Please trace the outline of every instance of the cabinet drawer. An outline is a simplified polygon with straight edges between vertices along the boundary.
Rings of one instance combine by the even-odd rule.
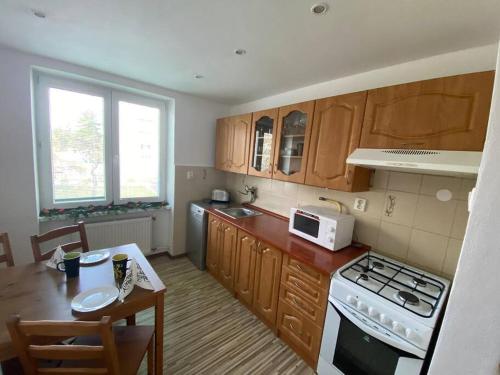
[[[314,324],[306,318],[295,309],[281,300],[279,302],[277,322],[279,336],[285,341],[314,368],[316,367],[321,342],[322,332],[322,328]]]
[[[288,268],[305,282],[309,284],[320,288],[324,288],[328,289],[328,287],[330,280],[329,278],[313,268],[285,254],[283,265]]]
[[[312,284],[304,279],[300,274],[291,270],[287,267],[283,267],[282,272],[282,284],[300,294],[300,296],[308,300],[312,303],[319,307],[325,307],[328,294],[328,288],[323,288],[316,285]]]
[[[319,326],[323,326],[324,320],[325,310],[324,306],[320,306],[311,303],[300,295],[299,293],[283,284],[282,283],[280,290],[280,300],[285,302],[303,315],[314,323]]]

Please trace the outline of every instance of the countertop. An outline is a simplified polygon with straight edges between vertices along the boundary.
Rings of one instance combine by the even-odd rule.
[[[217,211],[213,208],[207,208],[208,212],[244,231],[264,242],[279,249],[294,258],[316,269],[323,274],[330,276],[339,268],[355,258],[370,250],[370,247],[360,244],[354,244],[357,246],[350,246],[334,252],[324,248],[290,233],[288,229],[289,222],[287,218],[276,215],[254,206],[248,207],[263,213],[260,215],[238,219],[234,219]]]

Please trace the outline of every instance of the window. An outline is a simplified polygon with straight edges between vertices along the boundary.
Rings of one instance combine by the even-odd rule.
[[[40,205],[44,208],[63,208],[94,204],[99,205],[132,201],[160,201],[165,199],[165,103],[159,100],[118,91],[95,85],[40,74],[37,78],[35,103],[36,107],[39,184]]]

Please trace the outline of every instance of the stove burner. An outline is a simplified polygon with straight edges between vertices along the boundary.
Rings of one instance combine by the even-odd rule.
[[[415,285],[418,286],[423,287],[427,286],[427,282],[419,278],[414,277],[412,280]]]
[[[397,296],[402,301],[411,305],[418,305],[420,301],[418,297],[413,294],[409,292],[403,291],[398,291]]]
[[[358,276],[358,280],[360,279],[364,281],[368,281],[369,277],[369,276],[364,273],[363,273]]]
[[[372,264],[374,269],[375,268],[381,270],[385,268],[384,264],[380,262],[376,261],[375,260]]]

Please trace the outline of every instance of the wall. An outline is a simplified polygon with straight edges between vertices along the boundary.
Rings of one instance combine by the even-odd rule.
[[[462,242],[468,215],[466,207],[467,192],[474,186],[475,180],[457,178],[379,171],[372,176],[372,186],[368,192],[348,193],[280,181],[228,173],[226,177],[226,185],[235,197],[244,198],[236,192],[242,189],[243,183],[258,186],[258,196],[255,205],[288,217],[291,207],[307,205],[325,206],[335,208],[329,203],[317,199],[321,196],[340,201],[350,214],[354,214],[356,219],[355,224],[354,238],[363,243],[370,245],[379,252],[449,278],[453,277]],[[439,189],[449,189],[454,197],[448,202],[440,202],[435,195]],[[353,210],[354,201],[356,197],[367,199],[367,210],[363,212]],[[395,201],[392,213],[386,211],[389,206],[389,196]]]
[[[476,197],[473,205],[455,278],[440,334],[431,364],[429,374],[443,375],[462,374],[498,374],[500,370],[500,294],[498,288],[500,284],[499,272],[500,266],[500,214],[500,200],[497,195],[500,190],[500,171],[498,164],[500,157],[500,75],[496,75],[491,113],[484,151],[478,178]],[[497,62],[497,72],[500,68],[500,47]]]
[[[290,104],[315,99],[364,90],[396,84],[459,74],[491,70],[495,69],[496,57],[496,44],[485,46],[438,55],[370,71],[300,88],[239,105],[231,106],[230,114],[238,114],[256,111]]]
[[[104,82],[158,95],[173,99],[175,103],[174,114],[170,119],[174,121],[175,129],[169,129],[168,134],[174,136],[175,153],[169,153],[168,185],[171,189],[168,193],[169,201],[175,203],[171,194],[176,188],[172,180],[175,164],[212,165],[214,160],[213,142],[215,134],[215,119],[228,112],[228,106],[218,103],[110,74],[59,61],[0,47],[0,226],[0,230],[9,232],[14,252],[15,263],[32,262],[29,236],[38,232],[35,175],[32,134],[30,80],[32,66],[64,71]],[[173,232],[173,221],[169,219],[165,231]],[[170,214],[175,216],[176,210],[175,204]],[[173,144],[172,139],[168,139],[169,145]]]

